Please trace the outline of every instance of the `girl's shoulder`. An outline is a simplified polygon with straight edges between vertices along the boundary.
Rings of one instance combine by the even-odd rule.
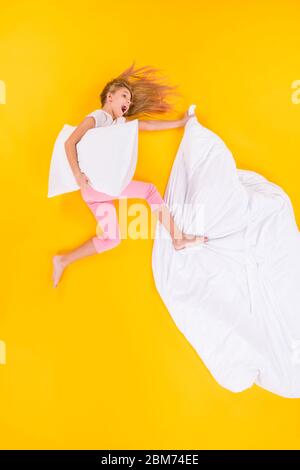
[[[111,116],[107,113],[101,109],[97,109],[87,115],[86,117],[93,117],[95,120],[95,127],[107,126],[112,124],[113,120]]]

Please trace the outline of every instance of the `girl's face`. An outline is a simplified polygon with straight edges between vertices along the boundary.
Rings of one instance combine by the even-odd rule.
[[[108,96],[108,100],[110,104],[111,108],[112,111],[115,117],[120,117],[126,115],[127,112],[131,104],[131,94],[129,90],[125,87],[123,87],[118,89],[113,93],[109,93]]]

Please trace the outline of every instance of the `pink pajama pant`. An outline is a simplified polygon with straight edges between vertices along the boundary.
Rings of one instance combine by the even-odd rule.
[[[113,196],[97,191],[90,186],[81,191],[82,197],[93,213],[97,221],[101,224],[102,213],[105,209],[103,206],[109,209],[109,218],[106,214],[106,220],[109,219],[110,231],[114,235],[107,236],[103,235],[99,236],[99,235],[92,238],[95,248],[98,253],[108,250],[117,246],[120,242],[120,236],[116,210],[113,200],[127,198],[141,198],[147,201],[152,211],[158,210],[159,206],[166,204],[154,184],[142,181],[132,180],[122,192],[117,196]]]

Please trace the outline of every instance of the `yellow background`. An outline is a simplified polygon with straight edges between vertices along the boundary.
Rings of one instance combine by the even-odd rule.
[[[95,234],[96,222],[78,192],[47,199],[49,164],[54,141],[63,124],[77,125],[88,113],[100,107],[98,97],[105,84],[136,61],[136,66],[151,65],[163,69],[171,84],[179,84],[182,93],[175,118],[181,117],[190,103],[196,103],[198,120],[220,135],[233,152],[238,167],[259,172],[285,189],[291,198],[299,227],[300,207],[299,184],[300,135],[299,131],[300,103],[292,101],[292,83],[300,78],[300,45],[299,26],[300,6],[298,1],[137,1],[24,1],[1,2],[0,78],[6,85],[6,104],[0,105],[1,127],[0,141],[1,159],[1,299],[0,340],[6,342],[8,364],[0,366],[0,448],[177,449],[299,448],[300,400],[284,399],[256,387],[239,394],[230,393],[216,383],[195,352],[176,327],[155,288],[151,266],[152,240],[125,240],[114,250],[76,262],[66,270],[57,289],[52,288],[52,255],[73,249]],[[163,195],[183,128],[158,132],[141,132],[139,138],[139,158],[135,179],[153,182]]]

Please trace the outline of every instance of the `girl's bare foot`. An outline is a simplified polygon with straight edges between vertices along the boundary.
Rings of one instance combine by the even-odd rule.
[[[53,258],[53,277],[52,275],[53,283],[53,287],[56,287],[64,270],[66,266],[64,262],[63,261],[63,255],[55,255]]]
[[[207,242],[208,241],[208,237],[204,236],[198,236],[183,234],[182,238],[173,240],[173,245],[176,250],[180,250],[187,247],[188,246],[196,245]]]

